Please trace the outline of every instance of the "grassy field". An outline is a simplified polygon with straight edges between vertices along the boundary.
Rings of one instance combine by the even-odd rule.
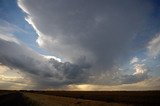
[[[113,103],[115,102],[111,103],[111,102],[109,103],[100,101],[86,100],[82,99],[70,98],[66,97],[54,96],[41,94],[29,93],[24,93],[25,96],[31,99],[39,105],[42,106],[127,106],[127,104],[121,103]]]
[[[0,90],[0,97],[2,95],[9,94],[13,92],[16,92],[14,91],[4,90]]]
[[[148,106],[160,106],[160,91],[0,91],[0,106],[10,106],[10,105],[14,106],[14,104],[17,106],[62,106],[126,106],[131,105],[135,106],[139,105]],[[11,104],[8,103],[13,103]]]

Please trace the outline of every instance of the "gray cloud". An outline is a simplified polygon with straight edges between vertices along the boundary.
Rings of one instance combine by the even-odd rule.
[[[61,58],[63,62],[59,62],[54,58],[45,58],[45,56],[40,54],[29,48],[13,36],[7,35],[8,31],[4,31],[0,31],[0,63],[11,68],[19,69],[29,77],[35,85],[35,89],[44,89],[50,87],[57,87],[65,85],[74,84],[81,84],[85,83],[94,84],[100,84],[115,85],[135,83],[148,79],[148,73],[141,73],[141,70],[134,72],[140,74],[136,74],[126,75],[125,73],[121,73],[117,66],[115,69],[117,59],[120,57],[127,54],[130,51],[133,38],[135,37],[137,32],[139,32],[146,27],[147,22],[149,19],[152,12],[152,5],[149,1],[129,0],[117,1],[119,0],[103,0],[99,1],[95,0],[76,0],[78,1],[72,0],[18,0],[18,4],[21,9],[26,13],[26,21],[33,26],[38,35],[37,41],[40,47],[42,47],[46,49],[54,55]],[[1,30],[4,30],[4,27],[0,27]]]
[[[63,63],[58,61],[53,58],[46,58],[42,55],[39,54],[27,47],[22,43],[17,40],[16,38],[9,36],[5,35],[5,40],[1,35],[0,42],[0,50],[1,48],[0,55],[0,63],[11,68],[18,69],[22,71],[27,77],[31,79],[34,85],[33,88],[36,89],[42,89],[50,87],[50,88],[55,87],[59,88],[59,87],[71,84],[81,84],[85,83],[96,84],[100,84],[115,85],[124,84],[135,83],[147,79],[148,77],[147,73],[143,73],[132,75],[126,75],[119,73],[118,74],[117,68],[113,68],[112,71],[103,73],[99,75],[95,73],[88,72],[89,68],[90,70],[90,65],[84,64],[83,63],[84,59],[80,60],[78,64],[73,64],[69,62],[65,62]]]
[[[4,39],[2,35],[0,38],[0,63],[11,68],[19,69],[29,77],[31,78],[33,82],[38,84],[42,86],[48,85],[49,86],[61,85],[65,84],[76,83],[85,82],[87,75],[88,74],[84,71],[89,68],[91,67],[89,66],[84,66],[80,65],[72,64],[68,62],[62,63],[52,58],[49,59],[44,56],[39,54],[27,47],[22,43],[17,40],[16,38],[7,35],[6,34]],[[81,79],[82,77],[83,79],[83,80]]]
[[[38,66],[42,64],[43,65],[39,58],[41,57],[34,52],[23,45],[18,44],[15,42],[6,41],[2,39],[0,39],[0,46],[1,44],[0,49],[1,49],[0,54],[0,62],[5,65],[12,67],[18,68],[23,70],[27,70],[29,72],[33,74],[41,74],[38,72],[41,72],[36,70],[41,70],[40,66],[39,68]]]
[[[121,78],[122,84],[130,84],[140,82],[145,80],[149,78],[150,78],[147,73],[142,73],[144,74],[130,75],[126,75],[122,76],[122,80]]]
[[[81,58],[86,57],[84,62],[89,63],[92,67],[92,71],[105,71],[112,67],[117,58],[118,58],[124,54],[127,54],[130,49],[130,45],[132,40],[136,33],[141,31],[146,25],[150,15],[152,12],[152,6],[149,1],[129,0],[124,0],[120,1],[116,0],[103,0],[99,1],[95,0],[75,0],[66,0],[68,1],[62,0],[18,0],[18,4],[21,9],[27,14],[26,20],[31,24],[36,31],[38,35],[37,41],[40,46],[52,52],[56,56],[62,58],[62,60],[67,61],[77,62]]]

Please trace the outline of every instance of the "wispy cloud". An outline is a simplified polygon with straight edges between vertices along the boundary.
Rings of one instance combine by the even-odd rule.
[[[155,58],[160,55],[160,36],[158,33],[157,36],[152,39],[149,43],[147,49],[148,47],[149,55]]]

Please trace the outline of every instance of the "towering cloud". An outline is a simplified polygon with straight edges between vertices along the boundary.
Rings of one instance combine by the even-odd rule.
[[[25,14],[25,19],[33,28],[37,34],[37,42],[40,47],[47,50],[53,56],[48,56],[39,53],[26,46],[26,45],[15,37],[15,29],[22,31],[24,31],[15,26],[10,27],[9,23],[3,23],[8,26],[0,25],[0,64],[11,69],[18,69],[30,79],[35,88],[49,88],[70,85],[67,87],[78,87],[78,85],[87,84],[91,86],[94,84],[101,84],[112,85],[114,89],[119,83],[119,88],[127,87],[131,83],[133,87],[135,83],[144,84],[141,81],[147,82],[150,77],[148,74],[148,69],[146,66],[138,56],[133,57],[126,65],[132,67],[126,71],[121,67],[119,67],[124,60],[130,58],[127,54],[130,52],[135,42],[133,42],[138,35],[137,34],[145,29],[150,19],[151,14],[153,13],[153,9],[151,1],[147,0],[83,0],[17,0],[17,3],[20,8]],[[148,49],[153,56],[157,56],[159,53],[159,42],[160,37],[159,36],[149,42]],[[124,86],[120,86],[122,84],[129,84]],[[153,82],[159,81],[159,77],[158,79]]]
[[[130,49],[130,45],[132,40],[135,36],[137,32],[141,31],[146,25],[150,15],[152,12],[152,6],[149,1],[129,0],[124,0],[120,1],[116,0],[103,0],[99,1],[95,0],[66,0],[68,1],[62,0],[18,0],[18,4],[21,9],[26,13],[26,21],[33,26],[38,35],[37,43],[38,43],[40,47],[47,49],[53,53],[53,55],[60,57],[64,61],[70,61],[75,63],[83,60],[83,63],[87,63],[92,66],[92,70],[105,71],[113,66],[114,62],[118,58],[123,54],[128,52]]]

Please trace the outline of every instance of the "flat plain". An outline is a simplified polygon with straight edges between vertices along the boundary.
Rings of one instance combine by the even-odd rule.
[[[26,90],[18,91],[7,91],[3,90],[5,91],[0,91],[0,106],[160,106],[160,91],[24,91]]]

